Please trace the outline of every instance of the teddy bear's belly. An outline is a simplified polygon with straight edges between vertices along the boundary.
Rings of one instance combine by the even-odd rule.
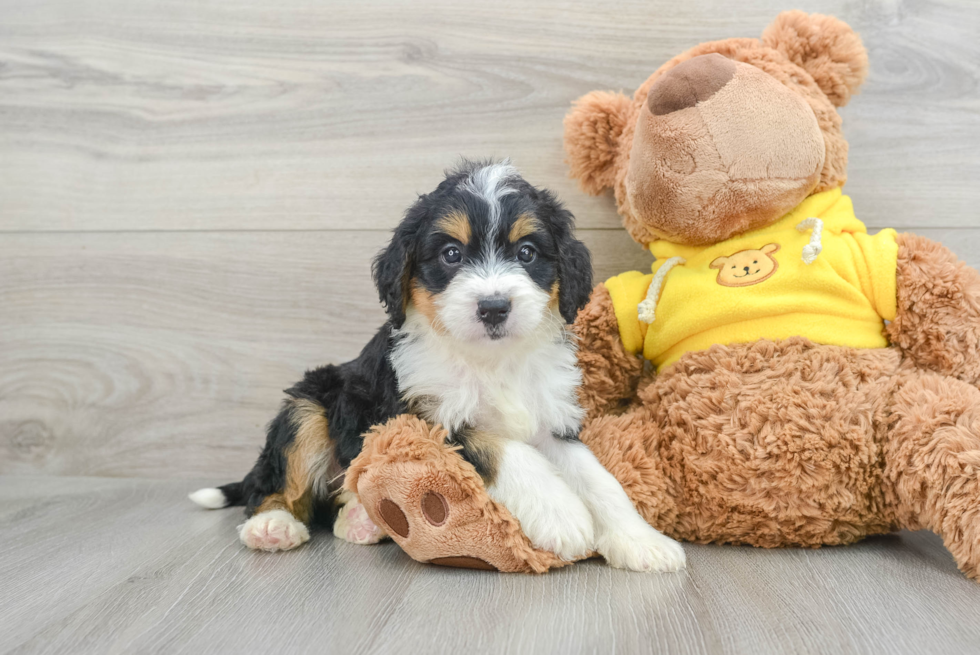
[[[762,546],[809,545],[851,542],[869,533],[889,531],[894,519],[883,514],[881,441],[889,396],[901,359],[892,349],[860,350],[818,345],[798,339],[724,347],[688,354],[640,390],[639,403],[631,412],[647,415],[624,420],[617,435],[587,429],[582,435],[607,466],[615,471],[618,455],[605,446],[614,442],[619,450],[630,441],[640,440],[649,459],[644,483],[629,490],[649,521],[672,536],[691,541],[738,542]]]

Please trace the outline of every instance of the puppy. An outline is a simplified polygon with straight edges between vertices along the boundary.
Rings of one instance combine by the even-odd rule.
[[[313,370],[291,389],[277,418],[270,424],[266,445],[254,468],[242,482],[191,493],[192,500],[208,508],[244,504],[250,518],[240,529],[241,540],[250,547],[271,550],[293,548],[309,538],[309,522],[334,520],[334,534],[359,542],[375,541],[382,536],[353,498],[345,497],[336,521],[337,492],[343,472],[360,450],[366,429],[407,411],[447,428],[451,442],[484,480],[489,495],[509,509],[533,544],[570,561],[598,551],[612,566],[645,571],[673,571],[685,566],[684,549],[643,521],[622,488],[578,438],[583,412],[576,397],[581,378],[569,325],[588,300],[592,287],[590,253],[573,235],[573,217],[551,193],[531,187],[508,163],[466,163],[410,208],[387,248],[374,260],[374,278],[389,319],[355,361]]]

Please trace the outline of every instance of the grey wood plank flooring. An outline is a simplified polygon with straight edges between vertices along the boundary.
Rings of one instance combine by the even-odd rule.
[[[240,653],[244,652],[429,653],[945,653],[976,653],[980,637],[978,584],[963,577],[935,534],[907,532],[869,539],[853,546],[808,550],[686,545],[690,568],[680,574],[642,574],[613,570],[597,559],[537,577],[448,569],[414,563],[393,544],[354,546],[321,532],[297,551],[273,554],[250,552],[236,541],[235,526],[242,520],[239,508],[210,512],[191,505],[183,495],[201,483],[194,481],[0,476],[0,624],[0,653]]]

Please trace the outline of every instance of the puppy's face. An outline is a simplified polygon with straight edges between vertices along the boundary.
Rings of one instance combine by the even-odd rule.
[[[548,192],[534,189],[507,164],[467,165],[452,174],[433,192],[419,199],[396,230],[392,243],[375,261],[375,278],[393,323],[399,328],[407,311],[416,311],[434,330],[465,342],[504,342],[532,335],[548,321],[573,321],[578,310],[587,302],[591,289],[591,263],[587,249],[572,236],[573,218]]]

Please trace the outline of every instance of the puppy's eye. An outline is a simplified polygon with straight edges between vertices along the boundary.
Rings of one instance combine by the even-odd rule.
[[[456,264],[460,262],[462,258],[462,254],[459,248],[455,246],[449,246],[442,251],[441,255],[444,262],[448,264]]]
[[[520,249],[518,253],[518,258],[521,262],[526,263],[530,263],[535,259],[536,255],[536,251],[532,246],[528,245],[523,245]]]

